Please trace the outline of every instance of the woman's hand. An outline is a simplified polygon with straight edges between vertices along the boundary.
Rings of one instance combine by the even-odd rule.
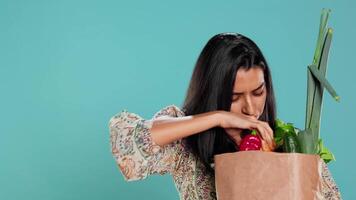
[[[228,134],[235,142],[239,146],[241,139],[241,133],[243,129],[256,130],[261,137],[262,141],[262,151],[272,151],[275,149],[276,145],[273,138],[273,131],[267,122],[261,121],[253,117],[226,111],[222,111],[219,118],[220,120],[219,124]]]

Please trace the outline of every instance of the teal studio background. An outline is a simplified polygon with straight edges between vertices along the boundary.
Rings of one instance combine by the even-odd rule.
[[[153,175],[142,181],[125,182],[112,156],[109,141],[108,121],[115,114],[125,109],[148,119],[161,108],[171,104],[182,105],[195,62],[204,45],[214,35],[221,32],[239,32],[253,39],[262,49],[271,67],[278,107],[278,117],[299,127],[304,127],[306,92],[306,66],[312,62],[318,30],[321,9],[325,7],[333,10],[329,23],[334,29],[334,35],[328,68],[327,77],[342,98],[340,103],[334,102],[328,93],[324,93],[321,134],[326,146],[335,154],[337,161],[328,165],[345,199],[356,199],[355,144],[356,136],[354,115],[356,98],[355,87],[355,36],[356,2],[349,0],[330,1],[312,0],[287,1],[283,0],[257,1],[159,1],[24,1],[0,0],[0,188],[0,200],[30,199],[45,200],[103,199],[107,200],[128,199],[180,199],[170,175]]]

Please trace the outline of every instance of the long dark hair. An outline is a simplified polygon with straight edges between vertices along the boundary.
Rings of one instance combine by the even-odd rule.
[[[221,110],[230,111],[232,100],[232,93],[237,71],[242,68],[247,70],[253,67],[259,67],[263,69],[267,92],[266,103],[262,114],[259,119],[268,122],[272,129],[275,125],[276,111],[276,107],[271,75],[268,65],[263,55],[257,45],[250,39],[240,34],[234,33],[221,33],[212,37],[205,46],[199,56],[195,66],[182,108],[186,115],[193,115],[211,111]],[[209,173],[214,173],[213,169],[210,165],[213,161],[214,155],[224,153],[237,151],[233,142],[222,127],[215,127],[197,134],[192,135],[183,139],[191,150],[204,164]]]

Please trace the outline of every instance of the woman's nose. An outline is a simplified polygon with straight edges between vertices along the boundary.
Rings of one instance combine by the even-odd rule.
[[[248,116],[256,117],[255,109],[252,103],[251,98],[247,97],[246,98],[243,108],[242,106],[242,113]]]

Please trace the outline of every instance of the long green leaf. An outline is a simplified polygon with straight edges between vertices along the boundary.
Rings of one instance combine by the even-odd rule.
[[[325,37],[327,28],[327,24],[329,16],[331,11],[330,9],[325,9],[325,7],[322,11],[320,21],[318,37],[315,51],[313,59],[313,64],[317,64],[319,62],[323,44],[323,40]]]
[[[315,88],[311,113],[310,120],[309,128],[311,129],[313,134],[316,139],[319,139],[320,131],[321,114],[323,101],[323,93],[324,89],[319,81],[317,81],[314,78],[312,79],[315,84]],[[318,70],[320,72],[321,76],[325,77],[327,68],[328,54],[329,56],[331,42],[332,38],[332,29],[328,29],[324,42],[320,58]]]
[[[320,21],[319,30],[316,47],[313,59],[313,64],[319,67],[319,65],[321,54],[321,50],[325,40],[325,36],[327,31],[327,21],[330,13],[330,9],[323,9],[321,15]],[[306,108],[305,129],[310,128],[310,124],[312,112],[313,107],[314,97],[316,86],[313,79],[313,76],[309,70],[307,70],[307,97]]]
[[[319,82],[329,93],[335,100],[339,102],[340,100],[340,95],[339,97],[335,90],[331,85],[327,79],[323,76],[322,75],[319,71],[315,65],[311,65],[307,67],[309,68],[309,69],[313,75]]]
[[[315,88],[315,81],[313,80],[313,76],[310,70],[307,70],[307,95],[306,112],[305,125],[305,129],[309,128],[310,124],[311,115],[313,107],[313,103]]]
[[[311,129],[304,129],[306,130],[299,131],[297,137],[300,147],[301,153],[310,154],[317,154],[318,150],[318,145],[317,147],[318,141],[314,136]]]

